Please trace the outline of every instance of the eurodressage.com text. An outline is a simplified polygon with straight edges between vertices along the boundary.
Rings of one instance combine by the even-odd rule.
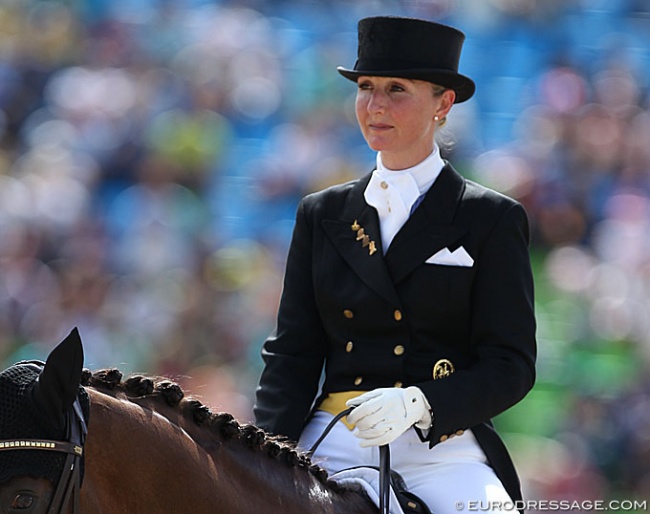
[[[456,502],[456,510],[462,510],[466,508],[470,512],[493,511],[515,512],[520,511],[617,511],[647,511],[647,500],[613,500],[609,501],[601,500],[585,500],[581,501],[571,500],[524,500],[515,502],[509,501],[504,502],[500,501],[470,501],[464,502],[460,501]]]

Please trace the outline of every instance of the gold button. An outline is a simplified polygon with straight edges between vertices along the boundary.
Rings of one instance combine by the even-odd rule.
[[[397,381],[396,383],[395,381],[394,387],[399,388],[400,388],[404,385],[403,384],[401,381]]]
[[[454,438],[456,436],[453,432],[452,434],[449,434],[449,439]]]
[[[354,346],[352,341],[348,341],[345,348],[346,352],[349,353],[353,350],[353,346]]]
[[[457,430],[455,434],[459,436],[463,435],[464,434],[464,430]]]
[[[362,377],[358,377],[354,379],[354,384],[358,386],[359,385],[363,382],[363,378]]]
[[[380,183],[380,187],[383,189],[387,189],[389,187],[387,182],[385,181],[383,181]]]
[[[448,436],[446,435],[442,435],[440,438],[440,442],[443,442],[447,440],[448,438]]]
[[[352,319],[354,317],[354,313],[350,310],[349,309],[345,309],[343,312],[344,317],[348,319]]]
[[[402,312],[398,309],[397,308],[394,312],[394,318],[396,321],[400,321],[401,320],[403,316],[402,317]]]
[[[394,351],[393,349],[395,355],[399,356],[403,354],[405,350],[404,346],[400,345],[398,345],[394,347]]]

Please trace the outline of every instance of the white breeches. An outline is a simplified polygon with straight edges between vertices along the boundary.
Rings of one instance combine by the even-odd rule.
[[[391,469],[400,474],[406,483],[407,489],[422,499],[435,514],[456,514],[466,512],[496,512],[504,514],[503,510],[486,508],[492,505],[503,505],[512,504],[508,494],[487,461],[471,430],[466,430],[463,435],[454,437],[429,449],[428,444],[421,441],[414,429],[409,429],[390,445]],[[312,460],[327,470],[330,474],[355,466],[379,466],[379,447],[361,448],[359,441],[340,420],[315,452]],[[332,414],[318,410],[303,431],[299,443],[300,448],[308,450],[333,418]]]

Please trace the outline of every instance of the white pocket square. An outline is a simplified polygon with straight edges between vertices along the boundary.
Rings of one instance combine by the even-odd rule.
[[[452,252],[448,248],[444,248],[428,258],[425,262],[430,264],[434,264],[450,266],[472,267],[474,263],[474,259],[470,256],[464,248],[461,246]]]

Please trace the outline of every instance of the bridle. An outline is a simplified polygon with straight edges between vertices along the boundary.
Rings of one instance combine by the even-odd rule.
[[[0,451],[27,451],[32,450],[65,453],[66,458],[56,489],[46,514],[64,514],[72,499],[72,514],[79,514],[79,501],[81,482],[81,468],[83,460],[83,448],[87,429],[78,397],[67,415],[67,441],[59,441],[44,439],[22,439],[0,440]]]
[[[390,488],[390,451],[388,445],[381,445],[379,448],[379,456],[380,460],[379,467],[379,508],[380,514],[389,514]],[[346,409],[335,416],[326,427],[323,432],[306,453],[311,456],[340,419],[350,414],[354,408],[354,406]]]
[[[87,428],[78,395],[72,406],[66,413],[66,441],[60,441],[44,439],[20,439],[0,440],[0,451],[28,451],[33,450],[63,453],[67,456],[53,496],[46,514],[64,514],[72,499],[72,514],[79,514],[79,501],[82,478],[81,471],[83,460],[83,451]],[[43,363],[39,361],[21,362],[21,364],[32,364],[42,369]]]

